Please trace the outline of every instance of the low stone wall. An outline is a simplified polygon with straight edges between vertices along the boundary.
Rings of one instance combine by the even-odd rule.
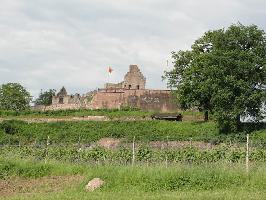
[[[143,110],[162,111],[166,112],[169,111],[174,111],[178,110],[172,98],[171,91],[167,90],[128,90],[122,89],[124,90],[110,90],[106,89],[104,90],[100,90],[96,93],[94,95],[90,103],[86,104],[57,104],[49,106],[37,106],[33,108],[36,110],[55,110],[78,109],[82,108],[91,109],[119,109],[123,107],[134,107],[139,108]]]
[[[90,106],[86,106],[85,104],[85,106],[80,104],[54,104],[56,105],[45,106],[41,105],[35,106],[31,109],[40,111],[53,110],[68,110],[73,109],[73,110],[75,109],[86,108],[90,109]]]
[[[143,110],[166,111],[170,111],[177,110],[177,106],[174,103],[172,97],[171,92],[167,90],[124,90],[123,92],[121,91],[102,91],[97,93],[93,98],[91,104],[93,109],[97,109],[106,108],[108,109],[125,107],[126,106],[139,108]]]

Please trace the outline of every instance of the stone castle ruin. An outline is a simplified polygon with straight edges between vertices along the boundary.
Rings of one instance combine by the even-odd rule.
[[[130,65],[129,72],[127,72],[124,78],[124,81],[121,82],[116,84],[112,83],[107,83],[105,84],[105,88],[110,89],[129,89],[127,90],[134,89],[136,90],[145,89],[146,81],[146,79],[140,70],[137,65]]]
[[[65,87],[62,87],[62,88],[55,97],[54,95],[52,99],[52,103],[53,105],[60,104],[76,104],[81,102],[82,100],[79,94],[72,95],[68,95],[66,90]]]
[[[102,108],[111,109],[119,109],[125,107],[130,107],[139,108],[143,110],[164,111],[172,111],[177,109],[176,105],[174,104],[172,99],[170,90],[151,90],[145,88],[146,84],[146,79],[142,73],[137,65],[130,65],[129,70],[124,77],[123,81],[119,83],[106,83],[103,88],[88,93],[83,95],[77,94],[73,95],[69,95],[64,87],[53,97],[52,101],[52,105],[47,107],[41,106],[35,106],[35,109],[42,110],[78,109],[82,108],[91,109],[104,109]]]

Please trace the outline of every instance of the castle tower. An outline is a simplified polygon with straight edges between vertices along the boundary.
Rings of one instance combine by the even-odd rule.
[[[64,86],[60,89],[60,90],[57,95],[59,97],[60,96],[65,97],[63,96],[67,96],[67,92]]]
[[[137,65],[130,65],[129,70],[129,72],[125,75],[124,79],[123,86],[125,89],[137,89],[137,90],[141,89],[145,89],[146,81],[146,79],[140,70]]]
[[[56,96],[53,96],[52,100],[52,104],[62,104],[66,103],[66,98],[68,95],[66,90],[64,86],[63,86],[57,94]]]

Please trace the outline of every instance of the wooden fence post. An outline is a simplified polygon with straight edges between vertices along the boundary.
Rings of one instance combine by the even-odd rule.
[[[50,143],[50,139],[48,135],[46,143],[46,147],[45,160],[45,165],[47,163],[48,151],[48,146]]]
[[[132,146],[132,166],[134,166],[135,162],[135,137],[134,135]]]
[[[249,173],[249,134],[247,134],[246,147],[246,172]]]
[[[78,162],[80,162],[80,158],[81,146],[81,138],[79,134],[78,142],[78,146],[77,149],[78,147],[77,151],[78,157]]]
[[[166,169],[168,166],[168,154],[169,142],[169,138],[167,135],[166,146]]]

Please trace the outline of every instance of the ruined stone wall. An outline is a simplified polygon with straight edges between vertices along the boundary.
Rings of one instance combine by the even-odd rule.
[[[110,91],[106,91],[98,92],[93,98],[91,105],[93,109],[100,109],[105,108],[109,109],[125,107],[126,106],[139,108],[143,110],[166,111],[172,111],[177,110],[177,106],[174,103],[171,96],[171,92],[167,90],[125,90],[123,91],[119,92]]]
[[[168,111],[170,111],[177,110],[177,106],[174,103],[172,97],[171,92],[166,90],[136,90],[134,91],[130,90],[125,93],[125,103],[127,106],[136,107],[140,108],[144,110]]]
[[[106,83],[104,86],[104,88],[109,89],[115,89],[113,88],[120,89],[135,89],[133,90],[140,89],[145,89],[146,81],[146,79],[140,70],[137,65],[130,65],[129,70],[124,77],[124,81],[123,81],[119,83]]]
[[[139,108],[143,110],[162,111],[166,112],[169,111],[174,111],[178,110],[175,104],[172,99],[171,92],[167,90],[132,90],[118,89],[120,90],[113,89],[107,90],[109,89],[103,89],[105,90],[100,90],[96,93],[94,93],[90,102],[84,100],[77,103],[55,104],[50,106],[44,107],[45,106],[40,107],[39,105],[36,109],[41,110],[53,110],[74,109],[78,109],[82,108],[91,109],[104,109],[102,108],[111,109],[118,109],[124,107],[134,107]]]
[[[93,109],[101,109],[103,108],[112,109],[124,107],[135,107],[144,110],[171,111],[178,109],[172,101],[171,92],[167,90],[146,90],[145,87],[146,83],[146,79],[140,70],[137,65],[130,65],[129,70],[124,77],[124,81],[117,83],[109,83],[105,84],[105,89],[101,89],[97,91],[90,92],[85,95],[81,96],[79,94],[73,95],[68,95],[65,87],[62,87],[56,96],[54,96],[52,101],[52,105],[47,107],[43,106],[43,107],[38,106],[36,109],[47,110],[78,109],[82,108]]]
[[[75,104],[82,104],[86,103],[86,98],[88,97],[84,96],[81,96],[78,94],[74,95],[68,95],[61,97],[63,96],[59,97],[61,96],[57,97],[59,96],[54,96],[52,100],[52,105],[58,105]]]
[[[124,94],[120,92],[98,92],[93,98],[91,102],[91,105],[93,109],[100,109],[105,108],[110,109],[119,108],[123,106],[123,104]]]
[[[48,106],[36,106],[32,109],[39,110],[58,110],[75,109],[86,108],[90,108],[90,102],[88,102],[89,95],[87,96],[81,96],[78,94],[74,95],[67,95],[62,97],[54,96],[52,100],[52,105]],[[60,98],[64,99],[60,102]]]
[[[118,88],[116,89],[123,88],[123,82],[120,83],[106,83],[104,86],[104,88],[109,89],[113,89]]]
[[[124,88],[129,89],[145,89],[146,81],[146,79],[140,70],[137,65],[130,65],[129,72],[125,75],[124,80]]]

